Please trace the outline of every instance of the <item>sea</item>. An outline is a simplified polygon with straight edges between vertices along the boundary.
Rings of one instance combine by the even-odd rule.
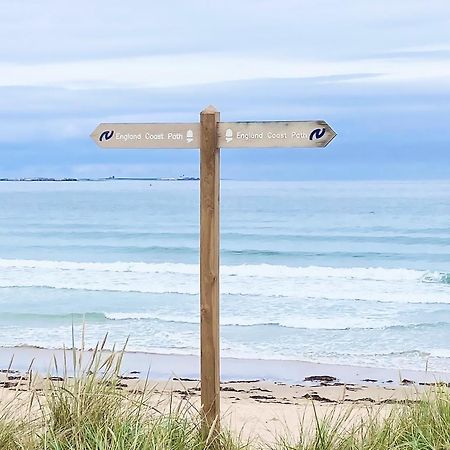
[[[221,355],[239,358],[282,359],[381,367],[450,371],[450,181],[390,182],[347,181],[343,182],[251,182],[222,180],[221,191]],[[130,351],[198,355],[199,344],[199,181],[111,181],[89,182],[0,182],[0,346],[39,346],[49,348],[80,346],[92,347],[108,334],[107,348],[121,348],[125,343]]]

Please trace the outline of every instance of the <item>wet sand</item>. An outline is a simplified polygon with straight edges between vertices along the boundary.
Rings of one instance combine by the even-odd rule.
[[[416,401],[435,381],[450,383],[450,374],[421,372],[308,363],[296,361],[243,360],[224,358],[222,362],[221,396],[223,423],[234,431],[252,439],[276,440],[276,436],[288,433],[292,436],[298,435],[300,428],[308,429],[313,426],[316,413],[319,418],[348,415],[347,421],[361,420],[374,413],[379,417],[387,416],[393,407]],[[148,392],[152,402],[162,413],[175,404],[197,411],[200,407],[200,387],[198,372],[198,357],[188,356],[160,355],[128,352],[123,359],[120,389],[134,393]],[[37,387],[36,379],[52,375],[57,383],[64,363],[64,351],[25,347],[15,348],[4,348],[0,350],[0,402],[5,402],[18,394],[23,397],[30,395],[30,386]],[[72,351],[66,351],[67,376],[71,376],[70,370]],[[86,351],[81,356],[87,365],[93,352]],[[27,372],[34,357],[31,374]],[[55,359],[59,369],[55,370]],[[105,358],[110,353],[104,351]]]
[[[335,378],[337,382],[350,384],[402,385],[404,381],[411,381],[416,384],[440,381],[450,382],[450,372],[440,372],[351,366],[347,365],[314,363],[302,361],[222,358],[221,363],[221,381],[252,380],[279,382],[290,384],[308,383],[304,380],[312,376],[329,376]],[[156,380],[167,380],[174,377],[195,379],[199,379],[200,366],[198,356],[161,354],[138,352],[124,352],[121,367],[123,373],[138,372],[142,378],[148,378]],[[64,360],[68,361],[67,368],[69,375],[73,356],[72,350],[48,349],[24,346],[25,347],[0,347],[0,369],[6,369],[10,364],[12,369],[25,373],[32,364],[33,370],[43,374],[51,373],[56,375],[55,362],[60,372],[64,365]],[[92,351],[87,350],[83,352],[77,351],[77,360],[80,356],[86,364],[92,356]],[[106,357],[112,352],[104,351],[101,353]]]

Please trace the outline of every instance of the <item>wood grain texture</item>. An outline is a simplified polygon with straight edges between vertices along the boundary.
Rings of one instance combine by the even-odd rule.
[[[209,107],[200,113],[201,130],[200,135],[200,297],[201,319],[201,391],[202,409],[204,420],[204,432],[208,432],[214,424],[214,432],[219,432],[220,404],[220,360],[219,337],[219,232],[220,182],[220,150],[217,145],[217,127],[219,120],[219,114],[214,107]]]

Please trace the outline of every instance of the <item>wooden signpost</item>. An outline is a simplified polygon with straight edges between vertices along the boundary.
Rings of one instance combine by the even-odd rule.
[[[112,149],[123,148],[136,149],[169,148],[173,149],[188,148],[200,148],[200,294],[201,328],[201,399],[205,432],[209,433],[213,426],[216,433],[219,429],[220,407],[220,361],[219,338],[219,257],[220,250],[219,215],[220,180],[220,148],[275,147],[314,148],[325,147],[337,135],[325,121],[273,122],[220,122],[220,114],[214,107],[210,106],[200,113],[200,123],[180,124],[157,123],[145,124],[105,123],[98,126],[90,136],[101,148]]]

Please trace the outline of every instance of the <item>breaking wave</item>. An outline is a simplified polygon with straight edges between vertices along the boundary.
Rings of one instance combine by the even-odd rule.
[[[328,318],[322,318],[303,316],[291,316],[276,320],[266,321],[261,316],[252,318],[240,317],[231,317],[224,314],[221,318],[221,326],[228,327],[276,327],[309,330],[377,330],[423,328],[445,327],[450,325],[450,322],[429,322],[401,323],[397,321],[392,321],[349,316],[341,317],[337,321],[336,317]],[[127,321],[138,321],[159,322],[163,324],[199,325],[199,316],[194,314],[177,315],[164,313],[136,312],[99,312],[50,314],[50,313],[7,313],[2,314],[0,321],[16,323],[20,322],[41,323],[106,323],[110,321],[120,322]]]
[[[298,267],[264,264],[226,265],[221,267],[221,290],[224,295],[303,298],[364,300],[370,301],[418,303],[450,303],[450,274],[442,272],[431,272],[408,269],[394,269],[371,267],[367,268],[355,267],[341,268],[316,266]],[[197,264],[167,263],[120,262],[110,263],[0,259],[0,288],[31,287],[39,287],[57,289],[168,294],[198,295],[199,291],[198,268]]]

